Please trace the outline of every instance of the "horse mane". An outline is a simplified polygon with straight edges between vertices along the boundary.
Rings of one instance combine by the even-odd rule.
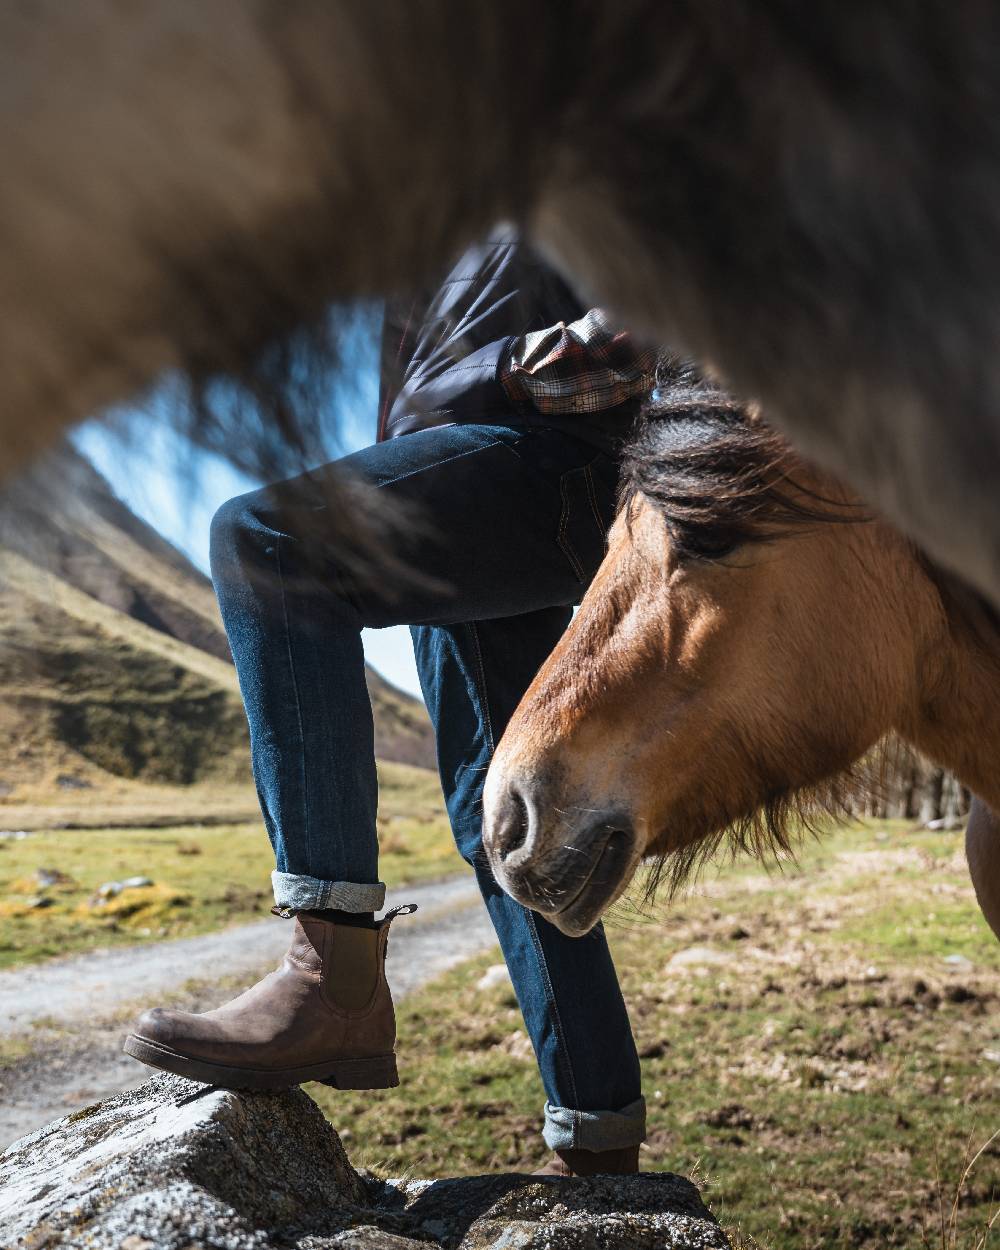
[[[749,405],[740,402],[685,362],[668,356],[661,361],[655,389],[623,454],[621,502],[624,509],[640,495],[655,504],[680,559],[724,560],[737,547],[764,544],[819,524],[870,523],[874,518],[862,504],[832,483],[828,494],[799,479],[804,466],[785,440]],[[653,860],[644,891],[647,903],[664,883],[671,898],[723,848],[735,859],[742,852],[768,862],[793,857],[804,835],[818,835],[830,820],[851,816],[863,800],[883,793],[903,744],[891,734],[858,761],[811,787],[789,788],[775,778],[765,801],[752,813],[732,820],[723,812],[706,811],[706,826],[718,822],[716,833]],[[768,771],[749,740],[743,738],[734,745],[757,775]],[[706,809],[713,806],[711,794],[706,792]],[[937,572],[943,584],[952,580]]]

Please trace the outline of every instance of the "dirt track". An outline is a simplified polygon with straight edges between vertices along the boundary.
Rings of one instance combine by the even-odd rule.
[[[0,1072],[0,1148],[58,1116],[145,1080],[147,1070],[121,1054],[121,1043],[132,1016],[144,1007],[165,1001],[197,1010],[209,1009],[255,980],[278,961],[288,942],[288,925],[274,918],[200,937],[96,952],[0,974],[0,1012],[4,1039],[31,1039],[31,1052]],[[496,939],[471,875],[391,891],[386,908],[415,901],[422,910],[395,923],[387,968],[394,995],[398,999],[455,964],[490,946]]]

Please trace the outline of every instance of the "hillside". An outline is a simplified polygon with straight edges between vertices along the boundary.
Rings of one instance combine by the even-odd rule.
[[[235,673],[209,581],[177,550],[127,508],[85,458],[66,447],[8,492],[0,508],[0,796],[22,786],[95,787],[122,779],[165,785],[246,780],[249,776],[246,726]],[[433,767],[433,738],[423,705],[368,671],[379,758]]]

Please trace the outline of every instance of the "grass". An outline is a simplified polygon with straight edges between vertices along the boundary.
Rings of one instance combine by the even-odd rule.
[[[253,800],[241,791],[233,800],[239,819],[205,826],[195,824],[192,795],[164,789],[144,804],[126,795],[124,809],[136,826],[69,830],[43,827],[24,840],[0,840],[0,968],[97,947],[196,934],[265,916],[272,903],[269,876],[274,861],[259,815],[249,822],[245,815]],[[426,771],[388,763],[380,766],[380,807],[378,828],[381,850],[381,876],[390,886],[447,875],[462,866],[453,846],[436,776]],[[95,906],[94,898],[101,884],[133,877],[149,877],[154,885],[127,889]],[[48,823],[45,810],[7,804],[0,821],[13,830],[27,826],[23,818],[33,812],[40,826]],[[82,794],[74,812],[84,819],[88,804],[105,820],[117,809],[99,796]],[[168,816],[170,803],[185,803],[193,823],[166,828],[156,826]],[[203,789],[201,802],[214,819],[224,820],[224,808],[212,809],[210,788]],[[37,874],[44,869],[60,874],[50,885],[43,885]],[[32,900],[45,900],[46,906],[31,906]]]
[[[764,1250],[834,1250],[905,1247],[909,1250],[1000,1250],[996,1215],[1000,1191],[1000,969],[1000,948],[977,911],[957,834],[912,832],[900,823],[837,830],[773,876],[748,866],[727,868],[652,916],[622,907],[608,926],[641,1053],[650,1127],[642,1167],[707,1176],[706,1198],[724,1224],[741,1229],[739,1244]],[[546,1154],[538,1132],[543,1095],[510,987],[475,988],[496,952],[454,971],[399,1006],[401,1087],[372,1097],[308,1087],[342,1134],[355,1161],[386,1172],[438,1176],[536,1167]]]

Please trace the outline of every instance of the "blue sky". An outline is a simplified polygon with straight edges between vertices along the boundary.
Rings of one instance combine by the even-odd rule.
[[[214,510],[224,501],[257,485],[252,479],[238,473],[221,458],[194,451],[177,439],[163,422],[155,419],[156,407],[166,401],[162,392],[142,408],[117,413],[115,426],[124,430],[125,437],[111,432],[98,420],[85,425],[73,436],[77,446],[86,453],[119,495],[132,509],[188,555],[199,568],[208,572],[208,529]],[[420,698],[408,629],[402,627],[384,630],[364,630],[365,654],[371,664],[391,682]],[[374,440],[377,400],[377,380],[373,360],[362,361],[349,401],[350,407],[340,415],[340,449],[344,454],[367,445]]]

